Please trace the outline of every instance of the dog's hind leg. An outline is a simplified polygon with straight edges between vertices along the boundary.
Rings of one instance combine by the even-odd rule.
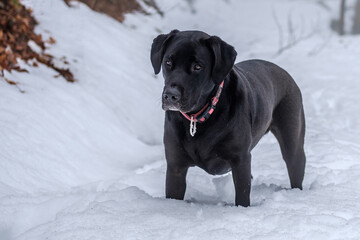
[[[297,94],[288,96],[280,102],[278,106],[275,109],[273,115],[273,121],[271,125],[271,131],[275,136],[279,142],[283,158],[285,160],[292,188],[297,188],[302,189],[302,183],[304,176],[305,165],[306,159],[304,151],[305,122],[304,113],[300,92]]]

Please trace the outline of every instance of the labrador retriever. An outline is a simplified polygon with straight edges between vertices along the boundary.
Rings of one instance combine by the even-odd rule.
[[[151,50],[151,61],[155,74],[159,74],[161,67],[165,83],[162,96],[162,107],[165,111],[164,142],[167,165],[166,178],[166,198],[178,199],[183,200],[186,188],[186,175],[189,167],[198,166],[210,174],[223,174],[231,170],[235,189],[235,206],[240,205],[246,207],[250,205],[251,174],[251,151],[263,136],[269,131],[273,133],[279,142],[283,159],[285,160],[292,188],[302,189],[306,157],[303,149],[305,130],[305,123],[301,92],[291,76],[284,70],[275,64],[261,60],[249,60],[234,64],[237,53],[233,47],[216,36],[212,36],[200,31],[182,31],[174,30],[167,34],[162,34],[154,39]]]

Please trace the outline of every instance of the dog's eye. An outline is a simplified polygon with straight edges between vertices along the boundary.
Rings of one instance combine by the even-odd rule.
[[[202,69],[201,65],[197,64],[194,65],[194,70],[196,71],[200,71]]]
[[[172,62],[170,60],[166,60],[165,63],[168,67],[172,67]]]

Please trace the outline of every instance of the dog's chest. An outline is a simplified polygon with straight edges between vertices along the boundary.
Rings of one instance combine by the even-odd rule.
[[[184,144],[184,147],[190,157],[191,164],[199,167],[203,169],[210,174],[216,175],[223,174],[231,170],[228,161],[221,156],[221,151],[220,147],[222,147],[217,143],[212,143],[208,140],[206,141],[189,141]]]

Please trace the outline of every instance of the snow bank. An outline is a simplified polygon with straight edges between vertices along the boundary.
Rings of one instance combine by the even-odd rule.
[[[25,94],[21,94],[16,88],[0,80],[0,239],[35,239],[280,239],[358,239],[360,219],[360,161],[358,92],[360,88],[359,75],[359,37],[337,37],[328,30],[329,20],[337,6],[336,2],[328,2],[331,12],[314,1],[263,0],[245,1],[194,1],[191,6],[186,2],[157,1],[165,13],[164,19],[157,15],[145,16],[138,14],[128,15],[123,25],[104,15],[93,12],[83,4],[75,4],[76,8],[69,8],[61,1],[27,0],[40,24],[36,30],[40,33],[52,35],[58,42],[49,48],[50,53],[58,57],[66,56],[78,82],[71,84],[53,77],[55,73],[43,67],[29,69],[30,74],[13,73],[7,77],[18,82]],[[289,189],[289,180],[275,138],[268,134],[253,152],[251,208],[233,207],[234,192],[231,174],[213,177],[196,168],[190,170],[185,201],[165,200],[164,195],[165,163],[162,144],[163,113],[161,107],[162,76],[153,76],[149,55],[152,39],[161,32],[167,32],[173,29],[201,29],[211,34],[220,36],[238,50],[238,61],[250,58],[260,58],[272,61],[285,68],[295,78],[303,93],[307,123],[306,145],[307,163],[303,191]],[[293,39],[300,41],[290,48],[285,47],[294,43]],[[288,28],[293,29],[293,34],[289,34]]]
[[[260,206],[248,208],[237,208],[221,204],[215,205],[206,203],[181,202],[174,200],[157,199],[150,196],[143,191],[136,187],[130,187],[122,190],[108,189],[104,192],[87,198],[93,200],[76,204],[57,215],[56,220],[37,228],[18,239],[132,239],[248,239],[344,239],[344,237],[356,237],[360,233],[354,231],[360,222],[360,217],[348,221],[342,216],[332,215],[327,212],[328,202],[308,208],[308,192],[290,191],[262,186],[261,191],[272,191],[273,198]]]

